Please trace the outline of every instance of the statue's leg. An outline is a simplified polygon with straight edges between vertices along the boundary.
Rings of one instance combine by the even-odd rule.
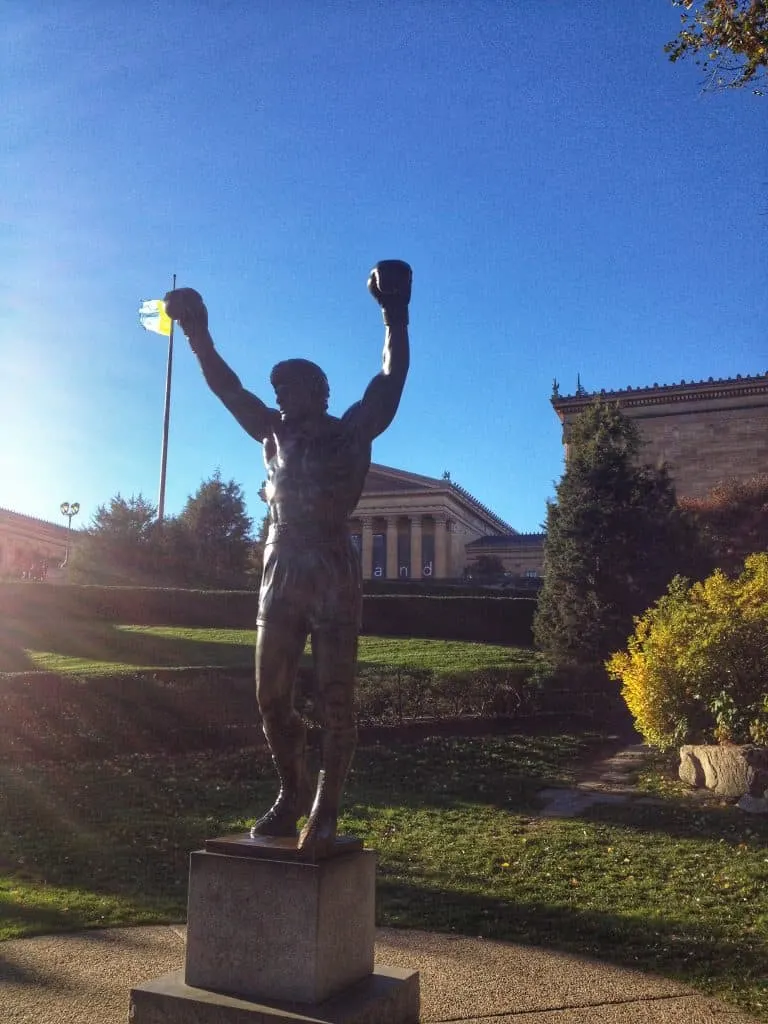
[[[317,699],[323,727],[322,761],[317,790],[309,818],[301,833],[299,847],[308,852],[321,855],[335,840],[340,799],[347,772],[355,750],[357,735],[353,703],[355,671],[357,652],[357,626],[319,627],[311,633],[317,690]]]
[[[256,672],[257,696],[263,723],[263,730],[271,750],[281,787],[275,803],[251,828],[251,836],[296,836],[298,819],[309,812],[312,795],[305,762],[306,746],[306,733],[304,725],[294,706],[294,688],[299,662],[304,648],[305,636],[302,631],[275,624],[261,624],[258,629],[256,647]]]

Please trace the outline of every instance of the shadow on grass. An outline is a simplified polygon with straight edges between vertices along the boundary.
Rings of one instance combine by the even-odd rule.
[[[456,804],[476,803],[504,810],[529,810],[537,806],[536,796],[543,787],[572,782],[581,765],[589,762],[605,749],[606,736],[597,732],[571,736],[542,730],[520,731],[513,720],[498,724],[498,734],[487,728],[478,736],[458,729],[459,723],[454,723],[454,735],[437,735],[432,731],[415,743],[385,741],[358,749],[347,789],[348,799],[399,805],[411,808],[439,808]]]
[[[728,841],[729,834],[733,832],[733,842],[747,834],[762,838],[768,843],[768,820],[761,816],[747,816],[735,806],[720,807],[700,804],[693,795],[689,802],[685,797],[667,798],[658,798],[658,804],[644,805],[632,799],[626,804],[598,804],[590,807],[577,817],[589,822],[640,830],[645,833],[662,833],[674,839],[702,839],[714,841]]]
[[[26,895],[23,903],[6,900],[0,901],[0,915],[4,929],[18,926],[27,929],[31,926],[34,930],[29,934],[65,931],[77,926],[72,924],[72,915],[62,909],[51,906],[49,902],[41,900],[37,901]]]
[[[46,652],[63,658],[139,666],[175,667],[181,665],[225,665],[248,664],[253,656],[249,645],[204,642],[182,637],[173,637],[121,629],[115,624],[75,615],[32,622],[19,618],[8,618],[3,622],[0,634],[0,671],[10,672],[27,671],[39,667],[25,651]]]
[[[447,891],[431,884],[428,878],[420,885],[407,884],[380,876],[377,888],[377,923],[383,926],[406,927],[461,934],[549,948],[580,956],[592,957],[622,966],[661,974],[705,987],[718,975],[737,974],[741,977],[763,978],[768,968],[768,954],[762,942],[735,941],[725,930],[701,927],[675,919],[673,907],[666,918],[631,917],[543,903],[497,899],[455,890]]]

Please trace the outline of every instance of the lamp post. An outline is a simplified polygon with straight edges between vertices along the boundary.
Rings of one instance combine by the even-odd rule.
[[[68,518],[68,528],[65,554],[65,558],[60,567],[63,568],[67,566],[70,551],[71,525],[72,518],[78,514],[81,506],[76,502],[72,503],[64,502],[60,506],[61,514]]]

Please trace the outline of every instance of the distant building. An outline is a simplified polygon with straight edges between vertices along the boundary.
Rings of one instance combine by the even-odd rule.
[[[68,528],[64,526],[0,508],[0,578],[18,579],[31,576],[37,578],[55,574],[65,559],[67,551]]]
[[[470,574],[473,566],[481,556],[493,556],[501,561],[505,573],[514,577],[530,580],[537,580],[542,575],[543,561],[543,550],[545,535],[544,532],[516,533],[499,536],[486,535],[466,545],[467,569]]]
[[[514,575],[539,575],[543,561],[543,534],[522,535],[461,487],[451,481],[448,473],[438,479],[372,463],[359,502],[350,521],[350,531],[361,554],[364,578],[409,580],[462,578],[480,554],[492,554],[500,558],[505,570]]]
[[[561,396],[556,384],[550,401],[563,426],[563,441],[567,460],[569,429],[574,418],[597,397],[607,402],[617,402],[622,412],[637,423],[643,441],[642,460],[651,464],[666,463],[679,497],[700,497],[726,478],[743,480],[760,473],[768,473],[768,374],[751,376],[663,385],[589,393],[580,386],[574,395]]]

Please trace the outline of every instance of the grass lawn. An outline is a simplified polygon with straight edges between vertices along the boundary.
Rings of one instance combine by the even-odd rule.
[[[601,737],[436,737],[417,744],[368,747],[358,751],[346,793],[342,830],[356,833],[379,852],[379,919],[381,924],[442,930],[550,946],[676,977],[737,1003],[768,1021],[768,822],[716,804],[691,801],[651,773],[645,782],[660,794],[661,805],[597,806],[575,820],[537,818],[537,791],[549,785],[569,782],[578,760],[593,753]],[[0,937],[80,927],[184,919],[188,852],[208,837],[244,828],[273,798],[277,783],[262,751],[249,750],[168,757],[135,756],[67,765],[0,766]]]
[[[13,671],[21,668],[79,675],[100,674],[179,666],[247,667],[253,663],[255,630],[247,630],[133,626],[90,622],[87,629],[68,630],[59,634],[47,632],[25,637],[29,646],[22,648],[25,666],[21,665],[17,647],[15,659],[0,646],[0,671]],[[359,664],[432,669],[438,671],[465,671],[469,669],[527,665],[532,664],[533,656],[530,650],[484,644],[453,641],[360,637]],[[7,637],[10,629],[5,624],[3,632]],[[310,648],[308,644],[304,657],[309,657]]]

